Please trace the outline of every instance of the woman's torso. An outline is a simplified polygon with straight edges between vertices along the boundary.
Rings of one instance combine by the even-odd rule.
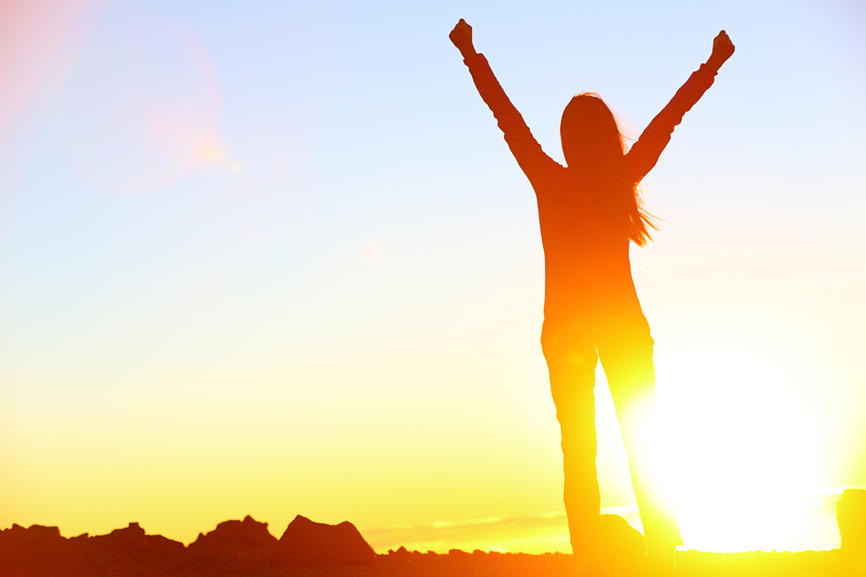
[[[568,168],[554,163],[542,178],[536,178],[532,184],[537,196],[539,217],[545,260],[545,319],[577,321],[590,325],[634,317],[644,322],[632,277],[629,258],[629,240],[623,220],[614,220],[593,197],[593,192],[585,189]]]

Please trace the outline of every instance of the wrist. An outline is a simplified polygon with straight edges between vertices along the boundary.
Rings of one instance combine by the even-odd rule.
[[[711,55],[709,59],[706,62],[706,66],[710,68],[714,71],[718,71],[721,67],[725,60],[715,55]]]
[[[462,47],[460,49],[461,54],[465,60],[477,54],[476,50],[472,44],[468,46]]]

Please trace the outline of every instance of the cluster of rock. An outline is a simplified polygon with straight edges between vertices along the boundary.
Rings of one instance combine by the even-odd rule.
[[[48,575],[63,577],[115,575],[260,575],[285,574],[285,568],[296,567],[350,565],[370,565],[375,558],[375,552],[350,522],[334,525],[316,523],[299,515],[289,525],[279,540],[269,533],[266,523],[258,522],[248,515],[243,521],[234,520],[220,523],[213,532],[202,534],[188,546],[160,535],[149,535],[136,523],[102,536],[81,535],[70,538],[62,537],[58,528],[36,525],[26,528],[16,525],[0,532],[0,572],[5,577]]]
[[[35,525],[25,529],[17,524],[0,532],[0,577],[108,577],[151,575],[179,577],[218,577],[227,576],[262,577],[377,575],[439,576],[444,574],[506,577],[519,576],[571,577],[576,571],[571,555],[553,554],[537,555],[452,551],[446,555],[408,551],[403,547],[379,557],[350,522],[333,525],[319,524],[299,515],[291,522],[279,540],[269,533],[267,523],[255,521],[252,517],[220,523],[215,530],[200,536],[188,546],[159,535],[147,535],[137,522],[102,536],[62,537],[58,528]],[[682,575],[701,575],[711,569],[717,574],[819,574],[866,575],[866,490],[846,489],[836,507],[842,546],[839,550],[780,553],[719,554],[685,550],[676,557]],[[617,552],[617,568],[636,567],[645,550],[642,535],[617,516],[602,517],[606,538]],[[612,574],[633,574],[629,570]]]

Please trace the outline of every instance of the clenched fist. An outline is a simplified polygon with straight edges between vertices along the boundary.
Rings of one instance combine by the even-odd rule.
[[[712,53],[707,62],[707,64],[717,71],[721,66],[734,53],[735,48],[732,42],[724,30],[723,30],[714,38]]]
[[[472,27],[461,18],[449,35],[449,37],[452,42],[458,49],[465,58],[475,54],[472,38]]]

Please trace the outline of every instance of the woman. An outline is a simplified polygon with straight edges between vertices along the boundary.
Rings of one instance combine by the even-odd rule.
[[[710,87],[719,68],[733,53],[734,47],[724,30],[714,39],[711,57],[688,80],[627,152],[614,116],[597,94],[584,93],[574,97],[563,112],[560,131],[567,168],[560,165],[545,154],[495,78],[484,56],[474,50],[471,27],[462,18],[449,37],[460,51],[482,98],[492,111],[512,153],[536,192],[545,263],[545,302],[541,344],[549,371],[551,389],[561,430],[564,465],[564,498],[573,553],[585,563],[597,563],[606,546],[601,537],[600,501],[596,467],[596,440],[593,392],[596,364],[601,359],[620,423],[647,545],[647,556],[656,567],[672,566],[675,547],[681,543],[675,505],[658,478],[657,444],[652,423],[655,401],[651,334],[636,294],[629,263],[629,241],[643,246],[650,238],[651,221],[641,206],[636,187],[655,164],[683,116]]]

